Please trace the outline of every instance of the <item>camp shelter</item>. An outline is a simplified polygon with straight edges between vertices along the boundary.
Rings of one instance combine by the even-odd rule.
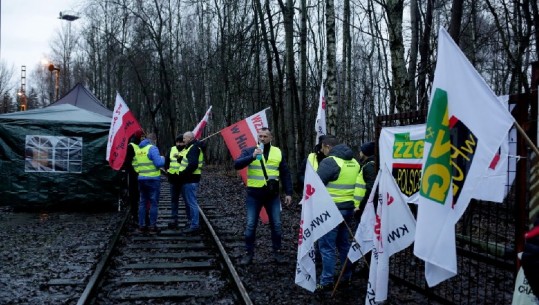
[[[9,113],[0,115],[0,171],[4,177],[0,187],[0,205],[27,208],[97,207],[110,205],[117,201],[118,193],[117,173],[111,169],[105,159],[108,135],[111,118],[67,104],[20,112]]]
[[[64,104],[70,104],[86,110],[106,116],[110,118],[112,117],[112,111],[105,107],[102,102],[98,99],[87,89],[80,83],[78,83],[66,94],[58,100],[47,107],[56,106]]]

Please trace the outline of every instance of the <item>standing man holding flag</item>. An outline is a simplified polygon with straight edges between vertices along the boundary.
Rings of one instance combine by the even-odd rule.
[[[117,93],[114,110],[108,137],[106,156],[110,166],[115,170],[119,170],[123,168],[127,173],[128,202],[132,210],[133,215],[136,219],[137,213],[137,208],[139,199],[138,184],[138,174],[135,170],[132,164],[135,154],[135,146],[138,146],[144,133],[140,125],[120,95]]]
[[[288,167],[284,157],[281,151],[278,147],[271,145],[272,134],[268,127],[262,127],[258,132],[259,146],[250,147],[242,150],[241,155],[235,161],[234,166],[237,171],[247,167],[247,196],[246,200],[247,222],[245,233],[246,254],[242,259],[240,263],[244,265],[248,265],[252,263],[254,256],[256,233],[256,229],[258,222],[258,216],[263,206],[268,213],[271,229],[271,234],[274,261],[281,264],[286,262],[280,251],[282,238],[281,217],[281,204],[279,196],[279,179],[285,191],[285,203],[288,207],[292,200],[292,183]]]
[[[125,159],[123,164],[122,169],[126,171],[127,178],[128,198],[129,205],[131,208],[131,212],[134,218],[136,219],[138,212],[139,193],[138,188],[138,174],[135,169],[134,165],[135,151],[139,144],[145,137],[143,130],[137,130],[134,135],[130,137],[129,145],[128,145]]]

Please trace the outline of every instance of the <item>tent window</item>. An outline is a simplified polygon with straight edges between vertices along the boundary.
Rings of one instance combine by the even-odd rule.
[[[82,137],[45,136],[27,135],[25,143],[25,172],[48,172],[71,173],[82,173]]]

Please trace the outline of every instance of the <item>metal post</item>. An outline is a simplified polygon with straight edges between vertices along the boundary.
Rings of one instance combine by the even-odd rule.
[[[55,101],[57,101],[59,97],[59,75],[60,69],[56,68],[55,73]]]

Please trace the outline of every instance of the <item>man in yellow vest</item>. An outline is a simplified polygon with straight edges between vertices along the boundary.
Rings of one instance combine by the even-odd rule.
[[[285,191],[285,203],[288,207],[292,200],[292,184],[289,170],[283,154],[279,148],[271,145],[272,138],[272,134],[269,128],[263,127],[258,132],[259,146],[243,149],[241,154],[235,161],[234,166],[237,171],[247,167],[247,196],[246,200],[247,222],[245,233],[246,254],[239,263],[243,265],[248,265],[252,263],[254,256],[257,223],[260,212],[263,206],[268,213],[271,229],[271,235],[274,261],[280,264],[287,262],[280,251],[281,247],[282,233],[280,212],[281,214],[281,202],[279,196],[279,179]]]
[[[179,168],[179,178],[182,182],[182,196],[186,205],[187,219],[190,226],[183,231],[186,234],[192,234],[199,231],[199,209],[196,195],[201,176],[201,171],[204,159],[203,153],[200,147],[201,143],[195,138],[193,132],[189,131],[183,134],[183,141],[185,146]]]
[[[184,151],[185,146],[183,140],[183,135],[178,135],[175,140],[175,146],[173,146],[165,156],[165,167],[170,185],[171,207],[171,220],[168,226],[171,229],[178,229],[178,210],[179,198],[181,194],[181,190],[182,184],[181,177],[179,174],[180,164],[184,156],[185,150]],[[187,202],[185,202],[186,209],[186,213],[189,213]]]
[[[154,234],[158,233],[157,223],[158,209],[158,205],[160,190],[160,168],[164,166],[164,157],[160,155],[158,148],[155,146],[156,140],[155,134],[151,133],[137,146],[135,146],[135,156],[133,165],[138,175],[138,179],[140,198],[138,211],[139,211],[138,217],[139,231],[145,231],[145,220],[147,212],[146,207],[146,202],[150,201],[150,208],[149,212],[150,216],[150,233]]]
[[[321,151],[323,139],[327,136],[322,135],[318,137],[318,142],[315,146],[313,152],[311,152],[303,162],[298,172],[298,183],[301,190],[304,184],[304,178],[307,162],[311,164],[311,165],[315,171],[318,169],[319,163],[327,156]]]
[[[322,270],[318,287],[318,291],[322,293],[327,293],[333,290],[335,268],[337,259],[336,252],[338,249],[341,265],[350,264],[347,260],[347,256],[350,246],[349,226],[353,218],[355,204],[354,197],[355,184],[360,168],[359,164],[354,158],[352,150],[346,144],[340,144],[336,137],[327,135],[322,144],[322,150],[327,157],[320,163],[317,172],[337,207],[341,213],[345,221],[319,239],[318,241],[319,249],[322,259]],[[352,269],[349,265],[345,270],[342,276],[343,283],[349,284],[351,277]]]
[[[138,215],[139,192],[138,189],[138,174],[135,170],[133,165],[133,161],[135,156],[135,147],[138,147],[138,145],[145,137],[143,130],[137,130],[134,135],[130,137],[128,146],[126,152],[126,156],[122,168],[127,174],[127,179],[128,201],[132,213],[133,219],[137,219]]]

